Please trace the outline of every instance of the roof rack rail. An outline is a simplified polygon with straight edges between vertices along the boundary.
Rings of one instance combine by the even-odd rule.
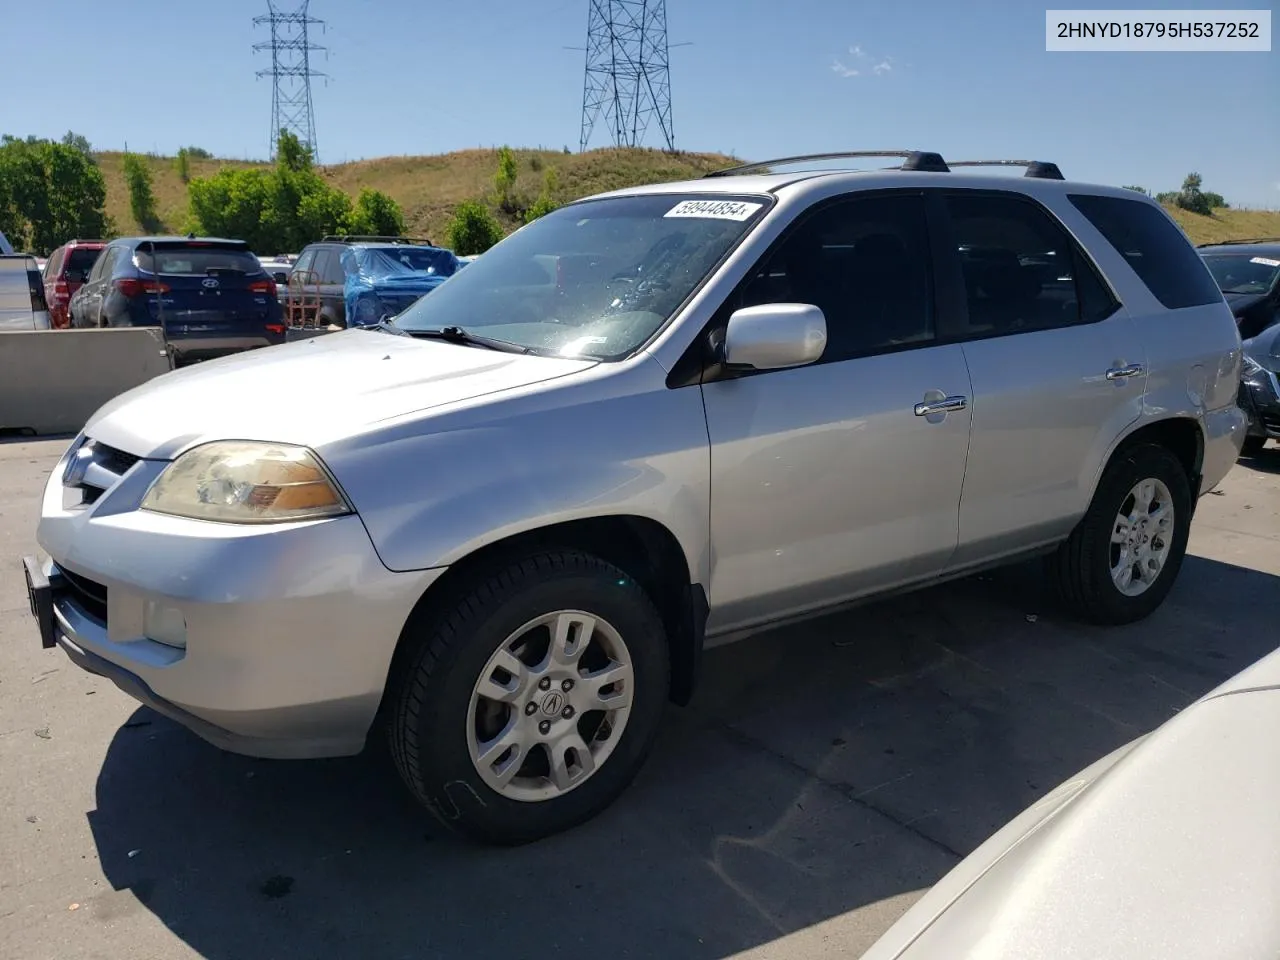
[[[1002,160],[978,160],[974,161],[953,161],[949,166],[954,167],[1013,166],[1026,167],[1025,177],[1032,178],[1060,180],[1065,179],[1057,165],[1053,163],[1044,161]]]
[[[322,238],[321,242],[372,242],[396,244],[436,246],[430,239],[398,236],[362,235],[327,235]]]
[[[1273,243],[1280,243],[1280,237],[1263,237],[1261,238],[1253,238],[1231,239],[1199,244],[1196,247],[1224,246],[1242,244]]]
[[[837,152],[792,156],[742,164],[705,174],[703,178],[709,178],[738,175],[752,171],[765,170],[773,166],[813,161],[884,157],[901,157],[904,161],[898,169],[928,172],[949,172],[948,165],[939,153],[926,151],[902,150],[877,150]]]

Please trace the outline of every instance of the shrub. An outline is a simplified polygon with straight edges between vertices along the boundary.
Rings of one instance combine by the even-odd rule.
[[[459,256],[469,256],[483,253],[503,238],[502,227],[483,203],[477,200],[467,200],[458,205],[448,229],[449,246]]]
[[[1174,201],[1177,206],[1187,211],[1202,215],[1211,215],[1213,209],[1208,196],[1201,191],[1202,179],[1199,174],[1194,172],[1187,175],[1180,191],[1176,196]]]
[[[359,234],[385,236],[402,236],[405,229],[404,217],[400,207],[390,196],[380,191],[365,188],[360,191],[349,219],[348,231],[353,234]]]
[[[151,173],[146,163],[136,154],[126,153],[123,160],[123,170],[129,195],[131,212],[135,220],[144,231],[154,232],[159,229],[160,223],[156,210]]]
[[[174,167],[181,181],[185,184],[189,183],[190,179],[190,173],[189,154],[186,147],[179,149],[174,161]]]

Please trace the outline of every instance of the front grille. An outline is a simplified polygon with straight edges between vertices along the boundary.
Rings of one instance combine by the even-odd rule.
[[[59,568],[66,590],[66,595],[89,616],[105,625],[107,618],[107,587],[81,575]]]
[[[123,475],[142,458],[106,445],[99,442],[95,444],[96,458],[99,463],[107,469],[118,475]]]

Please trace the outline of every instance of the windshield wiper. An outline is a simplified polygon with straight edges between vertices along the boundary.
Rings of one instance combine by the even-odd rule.
[[[385,320],[381,320],[373,324],[360,325],[356,329],[375,330],[388,333],[399,336],[409,336],[410,334],[406,331]]]
[[[479,347],[506,352],[522,354],[528,354],[532,351],[528,347],[502,340],[490,338],[470,333],[458,326],[448,326],[438,329],[409,329],[399,328],[412,338],[437,339],[452,343]]]

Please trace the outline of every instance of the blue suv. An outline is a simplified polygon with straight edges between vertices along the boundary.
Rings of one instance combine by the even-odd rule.
[[[71,327],[162,326],[178,365],[285,342],[285,330],[276,285],[244,241],[213,238],[179,237],[145,237],[115,239],[102,250],[86,280],[70,302]]]

